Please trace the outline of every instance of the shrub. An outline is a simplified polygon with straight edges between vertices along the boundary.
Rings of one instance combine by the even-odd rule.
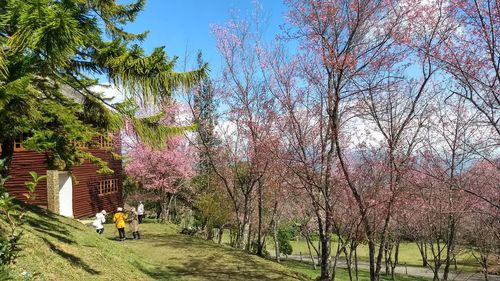
[[[5,188],[5,184],[9,177],[3,177],[0,173],[0,280],[9,280],[9,270],[8,266],[14,263],[20,251],[20,240],[22,236],[22,231],[18,231],[17,227],[23,222],[23,217],[26,211],[18,203],[13,197],[9,195]],[[32,177],[32,181],[26,182],[27,193],[22,194],[24,195],[26,204],[31,203],[35,198],[35,193],[37,185],[40,181],[46,178],[46,176],[40,176],[33,172],[29,172]],[[0,160],[0,172],[3,171],[4,164],[4,160]]]
[[[278,240],[280,253],[284,254],[286,256],[291,255],[293,251],[293,249],[290,243],[290,236],[289,238],[290,232],[286,231],[286,229],[279,229],[277,234],[277,238]]]

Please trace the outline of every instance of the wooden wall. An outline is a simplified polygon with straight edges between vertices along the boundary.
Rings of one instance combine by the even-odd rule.
[[[16,151],[13,155],[9,173],[10,178],[6,183],[6,187],[10,195],[22,200],[26,199],[22,194],[28,192],[24,183],[33,180],[29,172],[34,171],[39,175],[46,175],[47,167],[47,155],[44,153],[40,153],[29,151]],[[42,180],[39,184],[35,194],[34,204],[41,206],[47,207],[47,196],[46,181]]]
[[[74,216],[77,218],[91,216],[104,209],[108,212],[114,212],[118,206],[123,206],[122,189],[122,161],[119,159],[114,159],[111,153],[103,150],[95,149],[91,149],[90,152],[94,155],[108,162],[109,167],[114,170],[114,174],[97,174],[97,168],[94,164],[87,163],[75,167],[72,172],[75,177],[75,181],[73,184],[73,204]],[[119,192],[107,195],[99,196],[98,191],[98,185],[99,181],[113,178],[117,179],[118,191]],[[113,140],[117,151],[121,150],[121,145],[119,137]]]
[[[114,159],[112,153],[101,149],[88,149],[92,154],[108,162],[109,167],[114,170],[114,174],[98,174],[96,165],[87,162],[81,165],[75,166],[71,171],[73,178],[73,213],[75,218],[79,218],[91,216],[104,209],[109,212],[115,211],[116,208],[123,205],[122,190],[122,163],[121,159]],[[40,153],[29,151],[16,151],[13,155],[11,169],[9,174],[11,177],[6,184],[8,192],[13,196],[22,200],[23,198],[22,194],[26,192],[24,182],[31,180],[30,171],[34,171],[41,175],[46,175],[47,165],[46,160],[48,156],[44,153]],[[98,184],[100,180],[116,178],[118,186],[118,192],[107,195],[99,196],[98,191]],[[33,204],[41,206],[47,207],[47,197],[46,180],[39,183],[36,193],[36,199]],[[120,156],[121,146],[121,142],[120,138],[114,138],[113,143],[115,147],[115,153]]]

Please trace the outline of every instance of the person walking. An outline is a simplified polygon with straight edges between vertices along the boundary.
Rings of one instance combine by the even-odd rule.
[[[101,235],[104,231],[104,228],[103,223],[105,223],[106,210],[103,210],[102,211],[96,214],[96,218],[95,219],[92,223],[92,225],[96,228],[96,232]]]
[[[142,223],[142,219],[144,214],[144,206],[141,200],[140,202],[139,200],[139,204],[137,208],[138,219],[138,223],[140,224]]]
[[[140,239],[139,228],[139,221],[138,217],[139,217],[138,213],[134,207],[131,208],[131,209],[129,222],[130,226],[131,231],[132,229],[133,239],[136,240]]]
[[[119,207],[118,207],[116,212],[113,218],[113,220],[118,231],[119,235],[120,241],[124,241],[126,239],[125,232],[125,220],[127,219],[127,215],[124,213],[123,212],[123,208]]]

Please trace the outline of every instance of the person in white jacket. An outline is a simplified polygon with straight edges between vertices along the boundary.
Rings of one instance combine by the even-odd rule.
[[[144,206],[142,202],[143,201],[139,201],[139,204],[137,208],[138,220],[139,224],[143,223],[142,222],[142,220],[144,213]]]
[[[99,234],[103,234],[104,230],[103,222],[104,224],[105,222],[106,211],[104,210],[100,211],[102,212],[96,214],[96,217],[92,224],[96,229],[96,232]]]

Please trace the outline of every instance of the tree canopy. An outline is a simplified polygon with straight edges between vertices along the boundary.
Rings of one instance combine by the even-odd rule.
[[[32,0],[28,1],[12,0],[1,0],[0,5],[0,140],[2,146],[2,158],[8,158],[12,155],[14,139],[20,135],[26,135],[24,145],[31,150],[51,152],[50,164],[53,168],[67,169],[85,159],[93,161],[105,169],[105,163],[80,148],[90,144],[93,136],[117,132],[128,120],[137,128],[136,132],[148,143],[154,146],[163,146],[166,137],[183,129],[176,127],[165,127],[151,119],[136,119],[137,105],[129,100],[119,104],[113,104],[100,93],[93,90],[98,81],[95,77],[105,76],[127,96],[143,102],[159,103],[169,98],[175,90],[192,87],[196,82],[205,77],[208,68],[205,63],[199,69],[188,72],[175,72],[176,57],[169,58],[163,47],[156,48],[148,55],[140,45],[147,35],[147,31],[139,34],[134,34],[126,31],[126,25],[134,20],[144,7],[146,1],[140,0],[123,6],[114,0]]]

